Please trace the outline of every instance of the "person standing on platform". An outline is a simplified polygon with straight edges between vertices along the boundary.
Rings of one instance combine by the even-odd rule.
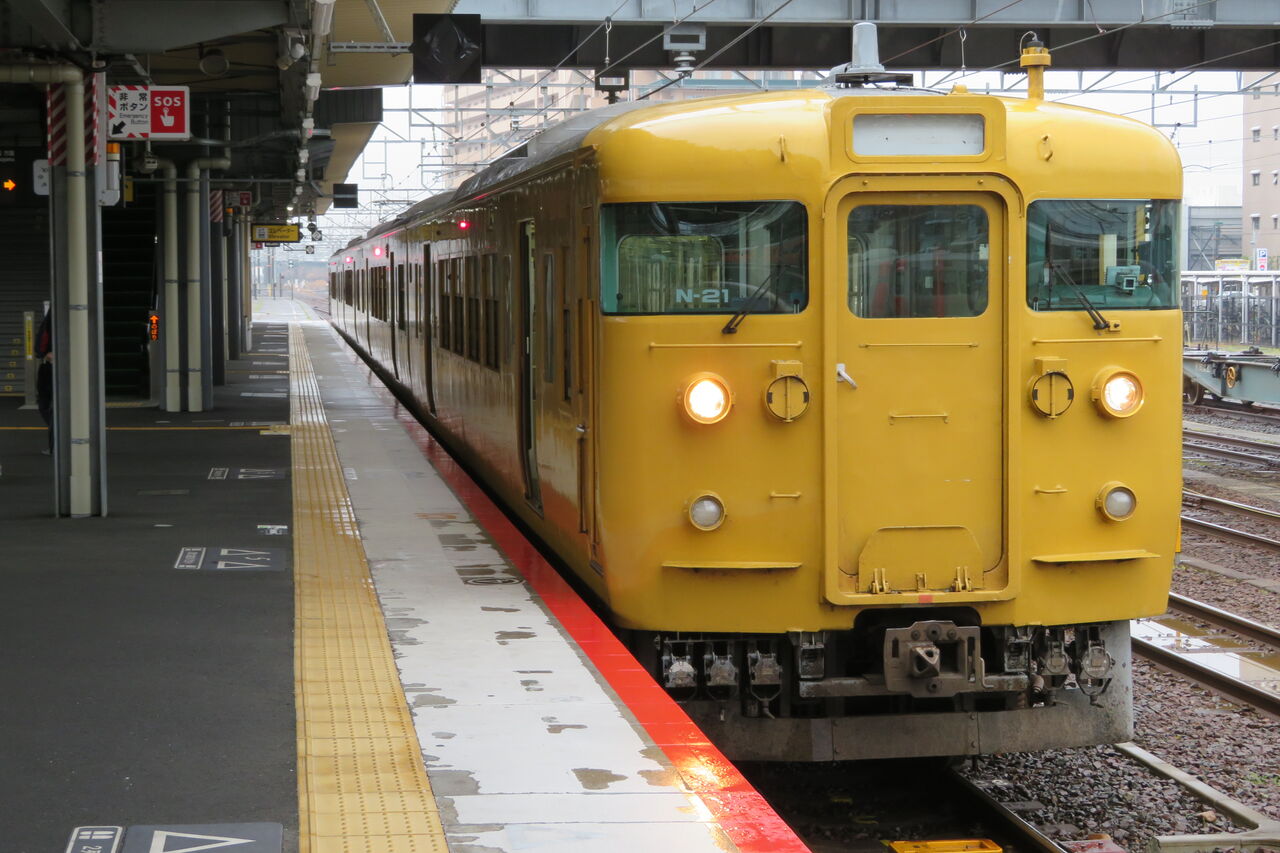
[[[38,361],[37,384],[37,402],[39,413],[47,428],[47,448],[40,452],[45,455],[50,455],[53,447],[53,348],[51,312],[47,309],[36,337],[35,354]]]

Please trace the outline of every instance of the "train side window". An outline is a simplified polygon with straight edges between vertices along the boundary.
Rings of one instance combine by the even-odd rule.
[[[473,255],[466,259],[467,280],[466,285],[466,308],[467,312],[466,331],[466,356],[470,361],[480,362],[480,324],[479,309],[481,284],[478,273],[478,257]]]
[[[556,302],[557,287],[555,255],[551,252],[544,253],[543,298],[544,310],[542,314],[545,326],[543,330],[543,377],[545,382],[553,383],[555,379],[555,320],[558,313]]]
[[[501,312],[497,321],[499,325],[500,352],[498,358],[498,367],[507,363],[510,355],[514,349],[514,343],[512,339],[514,327],[513,317],[511,313],[514,309],[511,293],[512,271],[512,256],[503,254],[500,260],[500,266],[498,302]]]
[[[497,268],[497,256],[491,253],[484,256],[485,274],[485,287],[483,308],[484,326],[484,366],[494,369],[499,368],[499,310]]]
[[[1067,200],[1038,200],[1029,206],[1027,218],[1027,304],[1034,311],[1149,310],[1177,308],[1180,275],[1177,260],[1179,202],[1172,200]]]
[[[989,221],[986,213],[980,206],[964,204],[943,205],[864,205],[853,208],[847,220],[847,305],[856,316],[866,318],[949,317],[975,317],[985,312],[988,302]]]
[[[439,329],[440,346],[443,350],[452,351],[452,306],[450,264],[449,260],[442,260],[437,262],[437,280],[439,317],[438,321]]]
[[[396,267],[397,283],[397,303],[396,307],[397,327],[402,331],[406,330],[407,324],[407,310],[405,270],[404,264],[398,264]]]
[[[562,284],[561,291],[560,318],[560,333],[563,392],[563,400],[571,401],[573,389],[573,337],[575,328],[572,322],[572,293],[575,288],[570,276],[571,265],[566,259],[566,250],[562,249],[560,255],[564,270],[565,280]]]
[[[463,267],[461,259],[454,258],[449,261],[450,267],[452,311],[452,324],[451,339],[453,344],[452,351],[459,355],[463,355],[465,351],[464,327],[465,319],[464,309],[465,299],[463,292],[464,284],[462,279]]]

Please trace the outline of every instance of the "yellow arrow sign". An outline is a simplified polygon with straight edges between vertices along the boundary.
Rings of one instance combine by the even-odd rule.
[[[7,191],[12,191],[16,189],[17,184],[11,179],[7,179],[3,184],[3,188]]]

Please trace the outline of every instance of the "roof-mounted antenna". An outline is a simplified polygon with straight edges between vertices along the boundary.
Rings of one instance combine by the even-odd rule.
[[[870,83],[889,82],[901,85],[911,85],[913,79],[911,74],[887,72],[879,60],[877,30],[876,25],[869,22],[859,22],[853,26],[852,39],[852,62],[832,68],[831,75],[836,83],[843,86],[864,86]]]

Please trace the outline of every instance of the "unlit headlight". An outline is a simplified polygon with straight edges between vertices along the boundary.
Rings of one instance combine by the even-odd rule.
[[[1096,503],[1100,512],[1110,520],[1119,521],[1129,518],[1134,512],[1136,508],[1136,497],[1132,490],[1122,485],[1115,483],[1106,484],[1100,493]]]
[[[705,494],[692,501],[689,510],[689,517],[692,524],[702,530],[714,530],[723,522],[725,515],[724,507],[717,496],[709,494]]]

